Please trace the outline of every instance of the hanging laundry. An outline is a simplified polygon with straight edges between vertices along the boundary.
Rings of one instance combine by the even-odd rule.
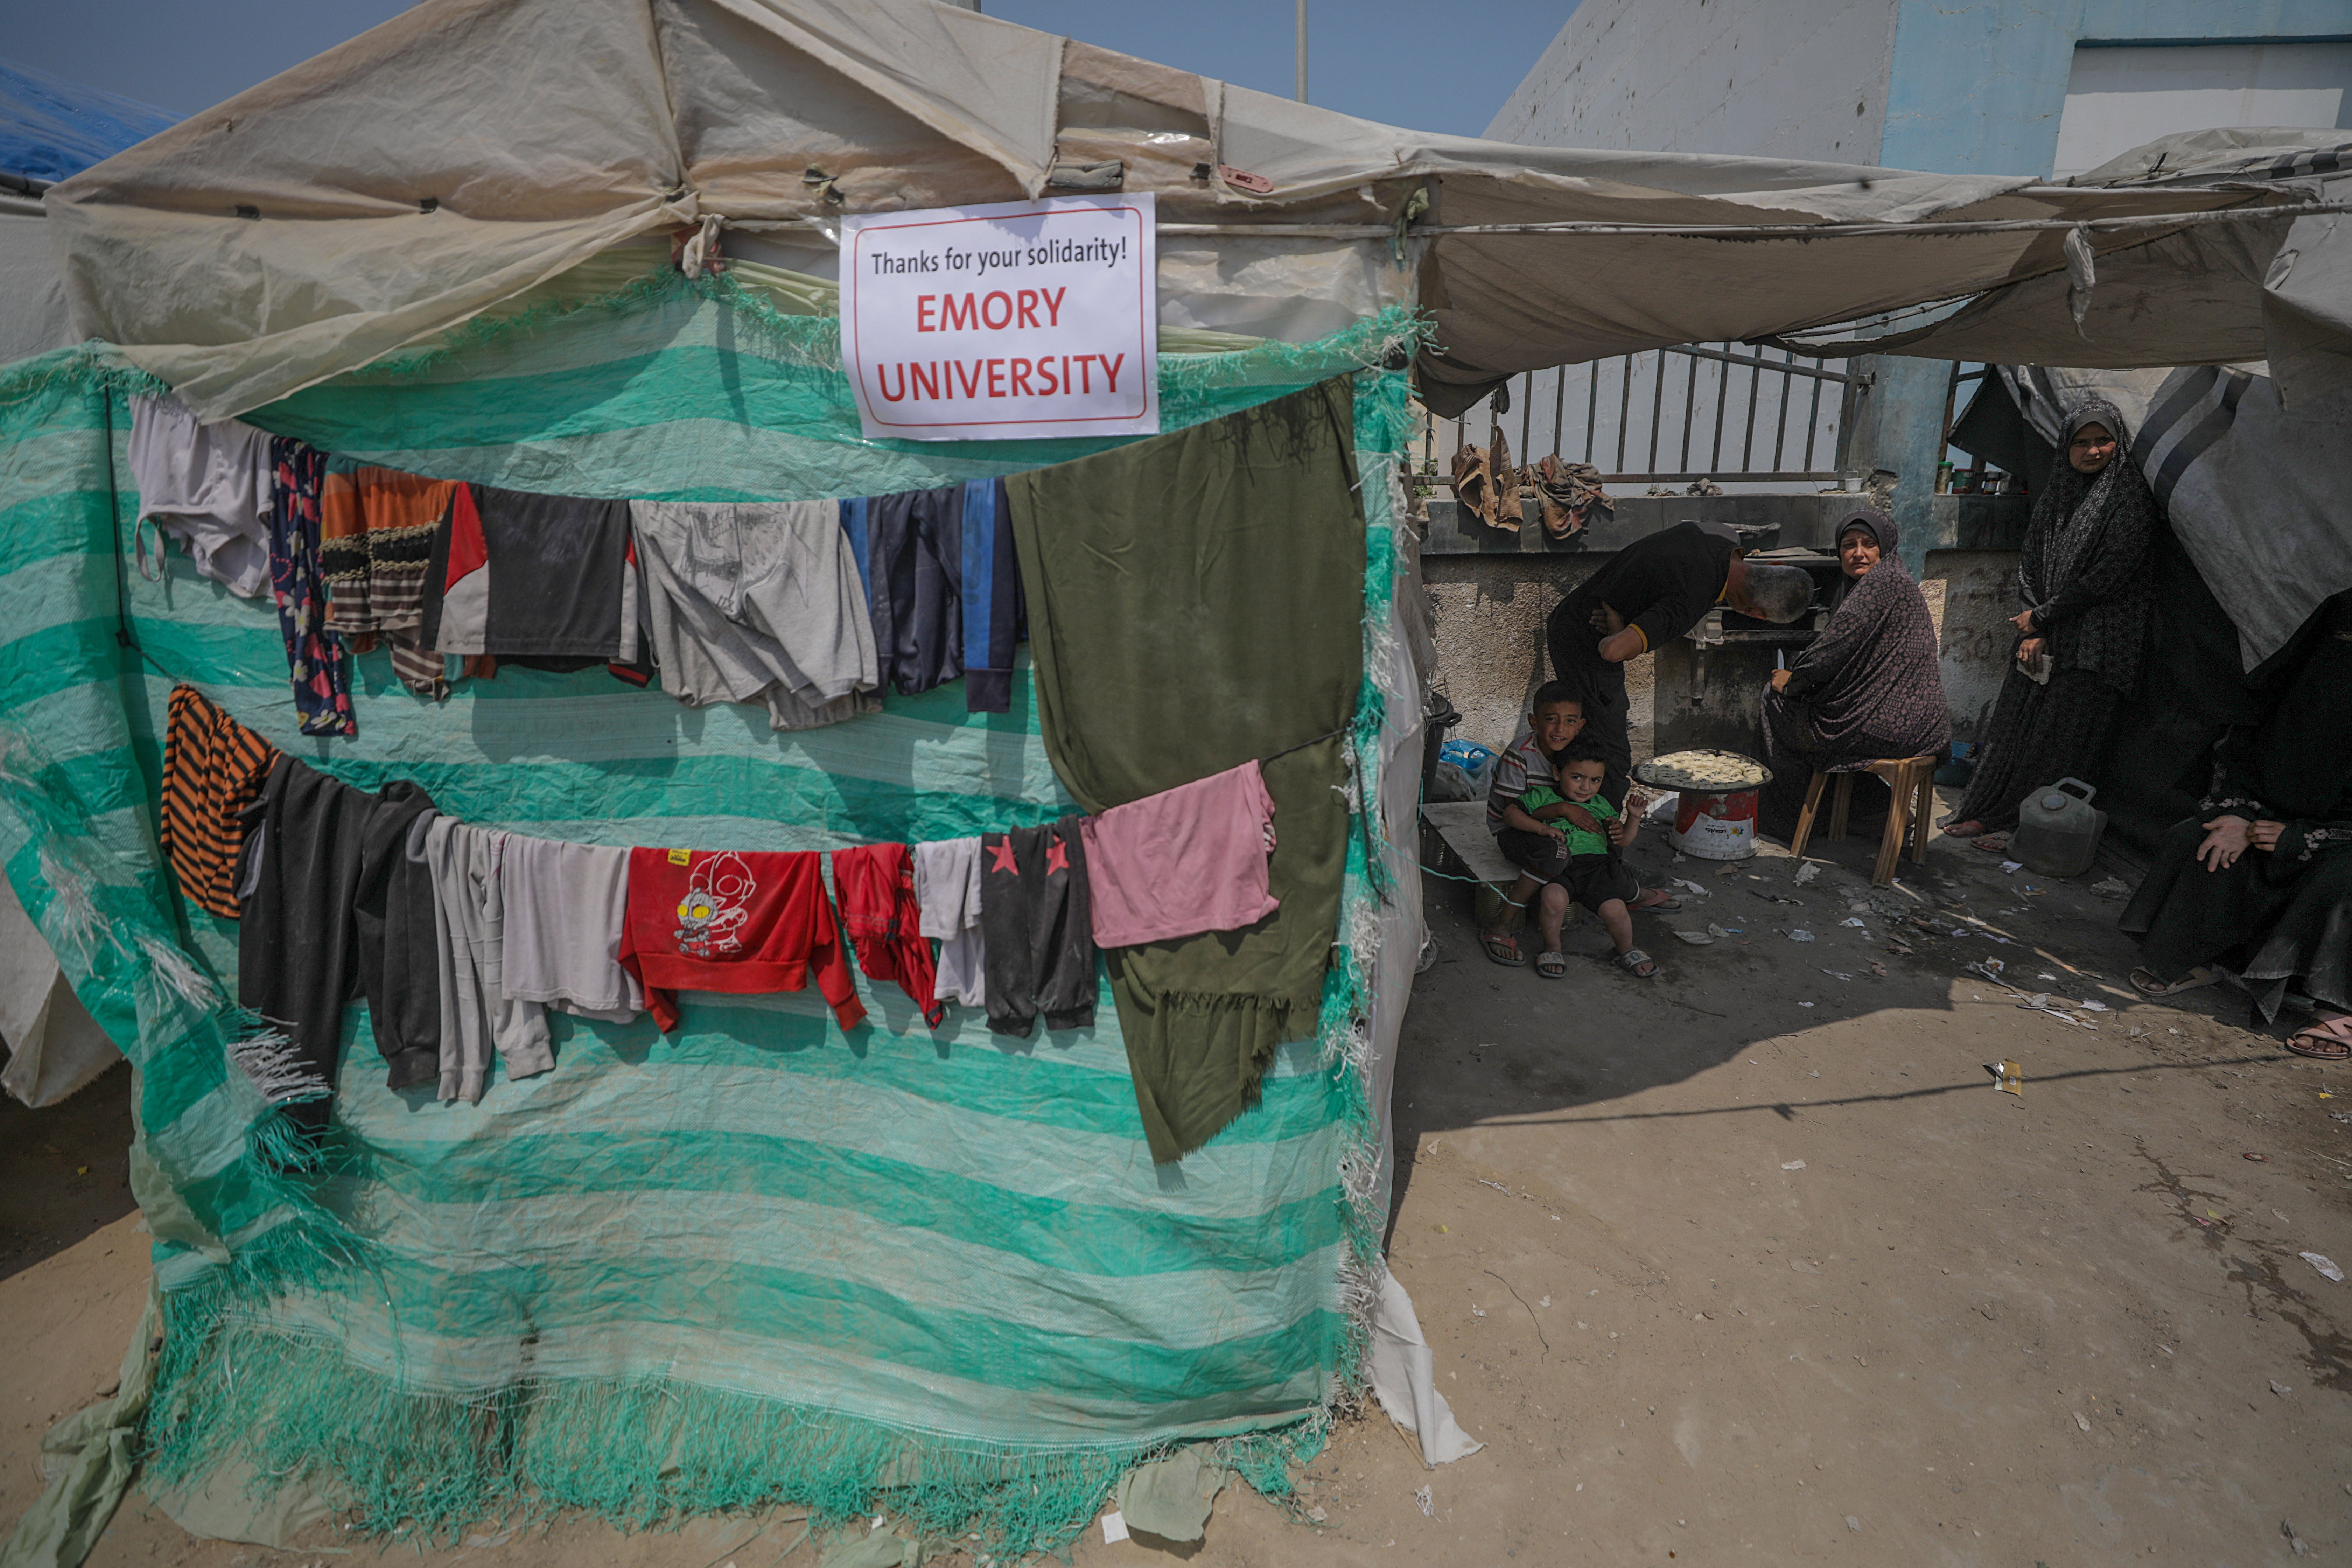
[[[504,996],[609,1022],[627,1023],[645,1009],[644,994],[635,974],[623,966],[620,956],[626,922],[630,849],[545,840],[517,834],[508,836],[501,858],[499,880],[505,917],[501,982]]]
[[[926,1024],[935,1029],[944,1018],[945,1007],[935,996],[935,963],[924,934],[915,889],[913,860],[908,845],[883,843],[833,851],[833,874],[842,921],[863,972],[869,979],[895,983],[918,1005]]]
[[[269,585],[270,436],[236,419],[205,425],[175,396],[134,395],[127,456],[139,499],[138,521],[184,539],[199,574],[220,583],[240,596],[256,597]]]
[[[491,1050],[495,1048],[510,1079],[551,1071],[555,1064],[543,1004],[509,997],[504,993],[504,896],[500,863],[510,835],[465,825],[445,816],[431,820],[423,847],[436,898],[436,937],[440,1000],[439,1099],[478,1103],[485,1091]]]
[[[379,798],[281,755],[274,763],[259,797],[246,808],[247,840],[236,882],[243,894],[237,973],[238,1002],[282,1036],[263,1089],[276,1100],[299,1096],[308,1101],[290,1108],[298,1126],[323,1126],[340,1054],[344,1010],[358,977],[355,904],[366,826]]]
[[[434,535],[423,590],[420,645],[443,655],[494,656],[501,662],[550,670],[575,670],[612,662],[629,664],[638,658],[637,574],[630,567],[629,502],[541,495],[465,483],[454,488],[442,525]]]
[[[1008,711],[1015,645],[1025,637],[1025,611],[1003,479],[982,479],[944,488],[840,501],[840,521],[865,583],[883,677],[909,696],[964,676],[968,711]]]
[[[1169,1162],[1197,1147],[1257,1101],[1262,1074],[1281,1043],[1315,1035],[1335,938],[1349,831],[1343,728],[1352,720],[1361,682],[1365,525],[1356,495],[1352,384],[1340,376],[1249,410],[1008,479],[1030,612],[1041,734],[1057,776],[1084,810],[1103,812],[1258,756],[1280,813],[1281,838],[1267,872],[1277,911],[1245,930],[1112,951],[1108,969],[1154,1160]]]
[[[977,836],[916,845],[912,849],[914,883],[922,932],[940,942],[935,963],[934,995],[940,1000],[978,1006],[985,1004],[985,944],[982,923],[982,843]]]
[[[1274,807],[1259,763],[1254,762],[1090,816],[1083,823],[1092,931],[1098,947],[1115,948],[1172,941],[1209,931],[1235,931],[1253,924],[1279,908],[1268,886],[1268,859],[1275,847]]]
[[[425,834],[439,816],[430,796],[410,781],[396,780],[385,785],[362,827],[360,873],[352,901],[359,987],[369,1006],[372,1033],[388,1068],[387,1087],[395,1089],[438,1080],[441,1052],[436,888],[425,854]]]
[[[983,898],[981,913],[985,938],[986,1004],[992,1032],[1027,1037],[1041,1012],[1049,1030],[1091,1026],[1097,996],[1097,948],[1091,933],[1084,847],[1077,816],[1046,826],[982,837]]]
[[[260,792],[279,752],[187,685],[175,686],[169,696],[158,837],[183,897],[206,911],[228,919],[239,918],[236,868],[247,829],[240,813]]]
[[[693,707],[725,701],[766,703],[774,730],[804,729],[880,709],[880,673],[865,596],[833,501],[772,503],[633,502],[630,508],[645,577],[648,631],[665,690]]]
[[[271,467],[268,568],[291,675],[301,734],[352,736],[356,731],[341,643],[327,625],[328,595],[320,562],[321,502],[327,456],[298,440],[281,437],[270,441]]]
[[[329,591],[328,625],[353,652],[367,652],[382,638],[391,645],[394,671],[412,692],[436,699],[447,694],[445,661],[420,640],[425,585],[436,531],[458,487],[457,481],[435,480],[335,456],[330,458],[320,502],[320,563]]]
[[[675,993],[684,988],[740,994],[803,991],[812,974],[843,1029],[853,1028],[865,1020],[823,879],[818,852],[715,852],[637,847],[630,852],[626,919],[620,960],[639,981],[658,1026],[667,1034],[679,1024]]]

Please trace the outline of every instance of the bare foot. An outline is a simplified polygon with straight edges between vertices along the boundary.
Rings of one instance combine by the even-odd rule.
[[[1976,837],[1984,834],[1984,825],[1979,821],[1947,822],[1941,830],[1946,836],[1964,838]]]

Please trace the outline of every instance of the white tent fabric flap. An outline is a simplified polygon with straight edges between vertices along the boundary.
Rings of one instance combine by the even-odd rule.
[[[57,1104],[89,1085],[122,1058],[122,1053],[98,1026],[68,983],[45,936],[26,915],[11,885],[0,878],[0,1035],[8,1051],[5,1068],[0,1070],[0,1087],[30,1108]]]
[[[1381,1407],[1397,1424],[1419,1438],[1424,1463],[1431,1468],[1479,1452],[1485,1445],[1470,1438],[1456,1423],[1446,1399],[1434,1386],[1433,1356],[1405,1289],[1384,1267],[1381,1271],[1368,1359],[1370,1384]]]

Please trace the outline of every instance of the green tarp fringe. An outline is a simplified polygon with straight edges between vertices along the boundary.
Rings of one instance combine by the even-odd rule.
[[[273,605],[233,599],[172,553],[158,582],[130,568],[129,394],[160,389],[103,344],[0,370],[0,864],[91,1012],[135,1064],[133,1186],[152,1228],[165,1341],[140,1449],[158,1480],[197,1481],[231,1461],[274,1487],[295,1470],[373,1531],[447,1535],[469,1521],[577,1507],[628,1526],[785,1498],[844,1519],[884,1501],[937,1529],[983,1530],[998,1554],[1067,1540],[1129,1465],[1202,1441],[1255,1487],[1280,1497],[1357,1386],[1381,1223],[1364,1053],[1370,887],[1369,679],[1348,714],[1346,865],[1316,1035],[1276,1052],[1257,1106],[1163,1179],[1148,1157],[1117,1016],[1107,995],[1095,1027],[1007,1047],[961,1009],[934,1036],[901,998],[859,984],[876,1023],[849,1037],[808,997],[692,999],[679,1034],[559,1017],[555,1073],[493,1085],[480,1106],[444,1106],[386,1090],[362,1008],[352,1009],[331,1136],[302,1140],[230,1059],[256,1023],[234,1008],[236,927],[180,902],[153,840],[164,699],[184,679],[288,752],[363,788],[411,777],[466,820],[583,841],[798,849],[1027,826],[1074,809],[1045,755],[1033,673],[1018,671],[1012,713],[971,715],[954,685],[828,730],[777,736],[753,709],[693,710],[593,676],[510,671],[433,706],[404,692],[379,651],[354,663],[355,741],[300,737]],[[814,371],[782,359],[712,293],[650,279],[625,300],[477,333],[419,369],[338,379],[255,414],[256,422],[430,473],[585,494],[661,495],[723,483],[786,499],[950,482],[1068,457],[1068,444],[894,453],[845,437]],[[1400,312],[1318,343],[1193,357],[1247,366],[1177,412],[1213,418],[1350,366],[1383,365],[1417,331]],[[124,1472],[87,1447],[81,1489],[5,1561],[69,1563],[111,1510]],[[1355,372],[1355,458],[1366,470],[1402,451],[1402,375]],[[1389,616],[1385,488],[1365,485],[1364,637]]]

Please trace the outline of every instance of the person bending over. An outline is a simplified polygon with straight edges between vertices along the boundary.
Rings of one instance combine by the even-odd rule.
[[[1757,619],[1784,624],[1799,619],[1810,606],[1814,591],[1811,576],[1800,568],[1747,562],[1734,532],[1719,525],[1685,521],[1638,540],[1614,554],[1564,597],[1547,620],[1546,637],[1555,676],[1580,702],[1588,737],[1602,747],[1609,769],[1601,797],[1622,807],[1629,783],[1632,760],[1624,665],[1685,634],[1717,604]]]

